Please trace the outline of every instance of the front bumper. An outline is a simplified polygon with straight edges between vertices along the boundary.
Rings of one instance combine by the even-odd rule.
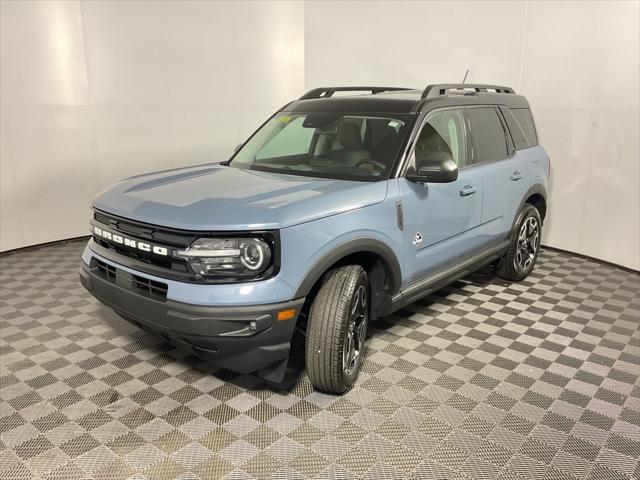
[[[275,382],[281,381],[285,371],[290,349],[290,343],[298,315],[304,303],[304,298],[273,304],[246,306],[213,306],[193,305],[166,299],[159,299],[136,291],[134,275],[111,264],[109,274],[83,262],[80,274],[81,284],[99,300],[127,320],[143,329],[158,333],[171,342],[188,348],[207,360],[221,367],[241,373],[257,372],[259,376]],[[295,317],[282,321],[277,321],[277,312],[295,308]]]

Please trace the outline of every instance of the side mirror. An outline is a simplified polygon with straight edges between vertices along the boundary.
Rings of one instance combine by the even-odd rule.
[[[419,162],[417,172],[412,169],[404,176],[409,181],[423,183],[447,183],[456,181],[458,177],[458,167],[450,156],[446,155],[441,158],[426,159]]]

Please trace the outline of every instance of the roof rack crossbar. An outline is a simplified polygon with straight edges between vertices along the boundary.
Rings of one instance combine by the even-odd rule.
[[[312,89],[299,98],[300,100],[320,98],[330,98],[335,92],[350,91],[369,91],[373,94],[392,91],[409,90],[408,88],[400,87],[391,87],[369,86],[355,86],[353,87],[324,87]]]
[[[515,94],[515,91],[510,87],[494,85],[478,84],[434,84],[426,87],[422,94],[421,98],[424,99],[445,95],[448,90],[473,90],[477,93],[482,92],[486,92],[492,90],[496,93]]]

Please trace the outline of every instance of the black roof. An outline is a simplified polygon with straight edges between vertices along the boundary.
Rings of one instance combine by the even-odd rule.
[[[409,89],[394,87],[334,87],[318,88],[306,93],[301,99],[291,102],[281,110],[293,112],[324,111],[342,111],[352,113],[384,113],[413,114],[439,107],[448,106],[477,105],[501,105],[511,108],[528,108],[529,104],[524,96],[518,95],[511,88],[491,85],[447,84],[430,85],[425,89]],[[336,91],[351,92],[367,91],[372,93],[333,97]]]

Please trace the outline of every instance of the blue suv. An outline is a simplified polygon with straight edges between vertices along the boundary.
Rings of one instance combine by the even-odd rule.
[[[129,321],[172,342],[188,348],[221,367],[244,373],[252,372],[272,382],[281,382],[286,369],[294,329],[305,333],[306,370],[313,385],[323,391],[342,393],[354,383],[362,363],[368,324],[481,267],[492,263],[501,277],[518,282],[532,271],[539,251],[542,224],[546,214],[549,159],[538,140],[528,101],[510,88],[490,85],[440,84],[421,90],[379,87],[316,88],[277,111],[226,162],[169,170],[127,178],[99,195],[93,200],[92,236],[82,256],[81,282],[95,297]]]

